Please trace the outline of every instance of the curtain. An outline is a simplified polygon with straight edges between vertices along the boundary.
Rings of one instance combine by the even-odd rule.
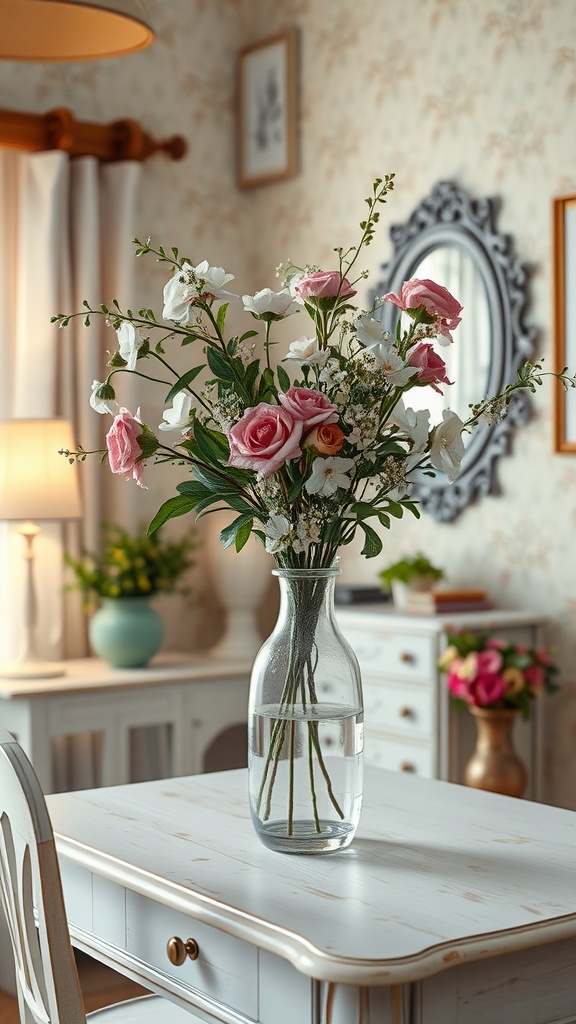
[[[102,447],[105,424],[88,406],[92,380],[102,378],[110,330],[99,317],[88,331],[80,317],[63,330],[49,320],[55,313],[79,310],[85,298],[97,307],[102,300],[119,297],[126,306],[134,302],[134,260],[132,243],[140,162],[100,164],[93,156],[71,159],[60,151],[31,154],[0,149],[0,347],[0,419],[63,416],[74,423],[76,440],[86,449]],[[98,459],[85,461],[80,472],[84,514],[80,524],[44,524],[35,544],[39,647],[42,658],[81,657],[88,653],[84,616],[78,592],[63,593],[63,548],[76,552],[97,548],[99,524],[103,516]],[[0,523],[0,664],[16,658],[21,639],[24,601],[23,542],[15,527]],[[75,787],[93,784],[92,768],[84,753],[75,766]]]

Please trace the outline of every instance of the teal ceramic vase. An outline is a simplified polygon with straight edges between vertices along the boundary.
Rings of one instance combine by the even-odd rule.
[[[151,605],[147,596],[138,597],[102,598],[100,607],[92,617],[89,627],[89,637],[91,645],[96,655],[106,661],[112,668],[139,668],[145,666],[161,646],[163,638],[163,627],[161,617]]]

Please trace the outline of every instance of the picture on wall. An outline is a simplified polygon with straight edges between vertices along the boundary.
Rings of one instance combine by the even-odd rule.
[[[554,199],[553,205],[554,276],[554,308],[555,372],[561,372],[566,366],[573,368],[576,364],[576,195]],[[576,390],[565,390],[557,381],[555,385],[554,446],[557,453],[576,453]]]
[[[296,67],[297,33],[293,28],[243,48],[238,56],[238,116],[237,121],[238,143],[238,185],[242,188],[249,188],[288,178],[294,175],[297,169],[297,78]]]

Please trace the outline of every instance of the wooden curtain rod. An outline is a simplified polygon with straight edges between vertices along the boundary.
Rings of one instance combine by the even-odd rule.
[[[0,109],[0,146],[32,152],[51,150],[62,150],[73,156],[93,156],[104,162],[126,160],[144,161],[159,151],[174,160],[181,160],[187,151],[187,143],[183,136],[176,135],[164,140],[157,140],[143,130],[138,122],[128,118],[104,125],[76,120],[67,108],[60,108],[38,115]]]

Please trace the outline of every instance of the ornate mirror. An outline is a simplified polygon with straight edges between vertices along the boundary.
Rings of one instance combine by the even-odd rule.
[[[375,290],[373,299],[388,292],[399,292],[403,282],[411,278],[429,278],[447,287],[463,305],[462,321],[454,333],[454,343],[440,350],[453,384],[442,397],[429,388],[412,390],[406,402],[414,408],[417,400],[431,411],[431,422],[440,422],[443,408],[450,408],[466,421],[470,404],[499,391],[515,379],[518,367],[533,354],[535,331],[523,323],[527,284],[527,268],[512,257],[510,239],[494,230],[495,201],[489,198],[473,201],[452,182],[439,182],[428,197],[422,201],[405,224],[392,226],[390,233],[394,251],[391,260],[383,266],[384,277]],[[498,492],[495,465],[497,458],[509,451],[513,429],[527,420],[531,409],[526,393],[515,393],[506,419],[492,425],[482,424],[465,437],[466,449],[459,478],[451,485],[442,472],[433,477],[423,476],[414,483],[413,496],[438,521],[450,521],[479,496]],[[393,334],[399,311],[388,302],[380,310],[381,322]]]

